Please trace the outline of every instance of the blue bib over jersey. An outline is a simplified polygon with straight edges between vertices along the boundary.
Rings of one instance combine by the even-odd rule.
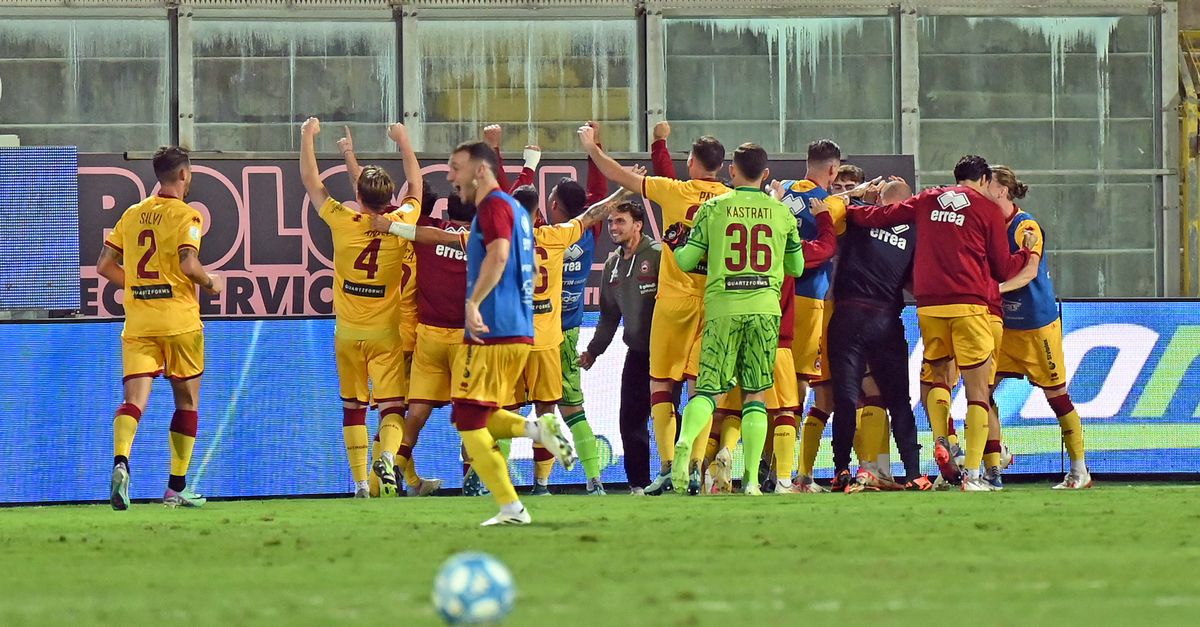
[[[478,337],[485,343],[505,338],[533,338],[533,308],[534,240],[528,212],[509,194],[496,190],[487,195],[472,222],[467,251],[467,295],[471,294],[478,279],[486,251],[483,232],[479,224],[479,213],[486,211],[511,211],[513,219],[513,227],[509,238],[510,252],[500,280],[480,305],[480,311],[484,322],[490,330]]]
[[[784,182],[785,192],[781,201],[790,208],[797,221],[800,237],[805,240],[814,240],[818,238],[818,228],[815,217],[809,207],[810,199],[826,200],[830,195],[827,190],[806,180]],[[834,261],[830,259],[816,268],[805,268],[801,276],[795,280],[795,295],[823,301],[830,287],[830,275]]]
[[[1054,322],[1059,317],[1056,296],[1051,278],[1048,272],[1044,251],[1044,236],[1043,239],[1043,254],[1040,259],[1036,277],[1023,288],[1002,295],[1005,328],[1020,330],[1031,330],[1041,328]],[[1031,215],[1023,211],[1018,211],[1013,217],[1008,228],[1008,236],[1012,253],[1018,251],[1021,246],[1018,237],[1022,223],[1029,222],[1037,223]]]

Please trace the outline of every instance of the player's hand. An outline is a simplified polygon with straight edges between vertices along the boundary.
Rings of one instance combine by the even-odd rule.
[[[594,139],[597,144],[602,144],[601,135],[601,130],[600,126],[597,122],[589,120],[586,125],[594,129],[595,133],[594,135]]]
[[[1022,239],[1022,248],[1026,250],[1032,250],[1038,242],[1037,234],[1032,230],[1028,230],[1024,232]]]
[[[374,214],[371,218],[370,225],[372,230],[382,233],[388,233],[392,221],[380,214]]]
[[[503,130],[501,125],[497,124],[493,124],[486,126],[483,130],[483,140],[494,150],[499,148],[502,138]]]
[[[596,129],[590,126],[585,124],[578,129],[578,134],[581,145],[585,151],[588,151],[597,145],[596,142]]]
[[[662,240],[672,251],[676,250],[687,244],[690,234],[691,228],[681,223],[675,223],[668,227],[666,231],[663,233]]]
[[[821,199],[817,198],[813,198],[808,201],[808,206],[811,214],[814,216],[824,213],[828,213],[829,209],[826,203]]]
[[[663,140],[667,140],[671,133],[671,128],[669,122],[664,120],[656,123],[653,129],[653,135],[654,141]]]
[[[218,274],[210,273],[208,275],[211,282],[209,287],[203,288],[210,294],[219,294],[223,291],[225,284],[224,276]]]
[[[302,125],[301,132],[305,135],[315,136],[320,133],[320,123],[318,118],[314,117],[309,117]]]
[[[638,164],[634,164],[630,169],[632,173],[638,176],[646,176],[648,171],[646,167],[642,165]]]
[[[465,325],[465,329],[469,337],[478,340],[480,335],[488,332],[489,328],[484,322],[478,307],[474,302],[468,299],[465,304],[465,314],[464,319]]]
[[[776,200],[782,200],[786,192],[783,185],[783,182],[778,180],[772,180],[769,185],[769,194]]]
[[[862,183],[843,194],[851,198],[863,198],[871,187],[879,184],[883,181],[882,177],[876,177],[876,178]]]
[[[347,125],[343,125],[344,133],[344,137],[338,139],[336,143],[340,154],[344,156],[349,152],[353,152],[354,148],[350,127]]]
[[[542,154],[542,149],[536,145],[526,145],[523,151],[524,167],[528,168],[532,170],[536,170],[540,162]]]
[[[577,363],[583,370],[589,370],[595,364],[596,357],[587,351],[582,352],[577,359]]]
[[[409,141],[409,136],[408,131],[405,125],[401,123],[393,123],[388,130],[388,135],[391,140],[399,145],[403,145]]]

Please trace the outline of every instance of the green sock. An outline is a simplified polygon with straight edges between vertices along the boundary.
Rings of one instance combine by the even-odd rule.
[[[761,457],[765,444],[767,432],[768,420],[765,404],[757,401],[744,403],[742,414],[742,435],[746,473],[746,478],[750,485],[757,485],[759,466],[757,462]]]
[[[564,417],[565,422],[571,431],[574,443],[579,459],[588,480],[598,479],[600,475],[599,455],[596,438],[586,418],[586,413],[582,410],[574,414]]]
[[[682,423],[680,427],[677,442],[693,443],[696,438],[712,418],[715,410],[715,402],[710,396],[700,393],[688,402],[684,410]]]

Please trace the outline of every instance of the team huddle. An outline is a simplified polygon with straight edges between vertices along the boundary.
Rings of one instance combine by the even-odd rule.
[[[501,510],[483,525],[526,524],[531,520],[508,474],[507,450],[512,438],[530,438],[534,446],[534,495],[546,494],[553,465],[583,466],[588,494],[603,495],[599,448],[584,409],[580,370],[590,367],[623,316],[630,355],[645,354],[648,364],[635,370],[627,357],[621,403],[626,472],[633,494],[732,492],[733,454],[740,440],[746,464],[740,487],[746,494],[827,492],[812,476],[824,429],[833,421],[834,491],[927,490],[958,484],[965,492],[1002,490],[1001,474],[1009,461],[992,392],[1003,377],[1023,377],[1042,389],[1059,420],[1072,468],[1056,489],[1090,488],[1080,419],[1066,391],[1061,328],[1038,222],[1016,204],[1028,190],[1011,169],[968,155],[954,169],[956,184],[918,193],[898,178],[867,180],[829,139],[810,143],[804,180],[772,181],[767,152],[756,143],[741,144],[727,166],[725,146],[709,135],[693,142],[686,181],[678,177],[666,145],[669,124],[655,126],[651,172],[623,166],[605,153],[594,122],[578,129],[589,163],[586,184],[565,177],[551,189],[543,211],[534,181],[541,150],[529,145],[520,177],[510,183],[499,150],[501,128],[486,127],[483,141],[463,143],[450,155],[445,217],[431,216],[437,197],[425,180],[403,124],[388,129],[402,157],[408,194],[395,206],[396,184],[382,167],[358,165],[349,133],[339,142],[359,208],[332,199],[322,181],[313,145],[321,123],[312,117],[301,128],[300,172],[307,196],[333,234],[335,348],[343,413],[342,432],[356,497],[434,494],[442,482],[419,476],[412,453],[432,409],[447,405],[462,440],[465,494],[491,493]],[[130,448],[156,375],[170,379],[177,407],[171,423],[171,469],[164,504],[197,507],[206,501],[187,486],[186,475],[197,431],[199,383],[204,367],[204,341],[195,286],[219,293],[222,277],[205,272],[198,258],[204,218],[184,201],[192,180],[187,151],[169,146],[154,154],[160,192],[127,210],[106,239],[97,272],[125,290],[124,401],[115,414],[111,500],[114,510],[129,508]],[[907,291],[915,298],[924,351],[920,390],[932,427],[937,478],[923,477],[907,372],[907,348],[901,316]],[[607,260],[599,337],[607,327],[607,340],[579,353],[585,289],[604,221],[617,248]],[[961,443],[950,414],[951,391],[961,377],[969,404]],[[643,241],[644,197],[662,211],[662,243]],[[650,478],[645,414],[649,413],[661,466]],[[374,405],[380,416],[375,442],[370,443],[366,415]],[[891,433],[906,474],[892,477]],[[689,398],[680,416],[678,388],[685,381]],[[815,402],[802,413],[810,387]]]

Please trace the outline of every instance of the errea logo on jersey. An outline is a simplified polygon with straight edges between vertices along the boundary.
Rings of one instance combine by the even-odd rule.
[[[942,209],[931,212],[930,221],[948,223],[960,227],[964,225],[965,215],[959,212],[970,205],[970,199],[964,194],[954,190],[949,190],[938,196],[938,203]]]

